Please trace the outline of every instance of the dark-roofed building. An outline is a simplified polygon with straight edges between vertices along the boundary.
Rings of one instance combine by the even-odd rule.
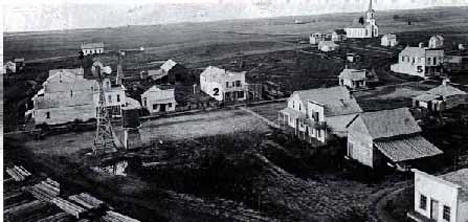
[[[346,40],[347,36],[346,38],[346,33],[344,29],[336,29],[336,30],[332,32],[331,40],[335,42],[340,42]]]
[[[412,47],[408,46],[399,53],[399,59],[398,63],[391,65],[390,69],[394,72],[417,76],[424,78],[441,75],[442,71],[442,65],[444,61],[444,49],[436,49],[426,48],[421,45],[418,47]]]
[[[282,125],[292,128],[300,138],[310,140],[313,138],[321,142],[326,142],[330,133],[342,137],[346,136],[346,124],[354,118],[359,113],[363,111],[346,87],[340,87],[323,88],[299,91],[295,91],[288,100],[288,106],[279,112],[279,119]]]
[[[438,176],[431,175],[416,169],[413,169],[414,175],[414,208],[407,214],[410,219],[416,221],[459,222],[464,222],[468,221],[468,168],[465,168]]]
[[[413,98],[413,103],[414,107],[421,107],[427,109],[431,111],[441,111],[459,106],[460,105],[468,105],[468,94],[464,91],[457,88],[451,85],[444,80],[441,85]]]
[[[347,155],[348,157],[372,168],[379,168],[386,165],[393,166],[402,169],[411,161],[422,158],[434,156],[443,152],[426,140],[420,135],[421,129],[410,112],[408,108],[399,108],[399,109],[376,111],[378,112],[366,112],[360,114],[348,124],[348,136]]]

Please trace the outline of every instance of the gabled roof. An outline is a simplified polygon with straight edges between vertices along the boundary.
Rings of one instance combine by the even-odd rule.
[[[407,55],[419,57],[425,57],[425,55],[426,49],[421,47],[416,47],[408,46],[399,53],[402,55]]]
[[[386,34],[382,36],[382,38],[386,38],[390,40],[391,39],[395,39],[396,41],[397,36],[394,34]]]
[[[104,43],[103,42],[100,42],[96,43],[82,43],[81,45],[81,49],[89,49],[98,48],[102,48],[104,47]]]
[[[366,79],[366,74],[367,70],[363,69],[359,70],[353,69],[345,69],[340,73],[339,78],[342,79],[348,79],[356,81],[357,80],[362,80]]]
[[[16,58],[15,57],[14,62],[23,62],[26,60],[23,58]]]
[[[439,176],[439,178],[459,186],[460,188],[461,193],[459,193],[459,196],[463,202],[468,201],[468,168],[464,168],[457,171],[452,172],[442,175]]]
[[[164,64],[162,64],[160,68],[164,71],[167,72],[169,72],[173,67],[177,65],[177,63],[171,59],[167,60]]]
[[[206,78],[206,81],[211,82],[219,82],[223,81],[227,78],[231,76],[239,75],[243,75],[245,76],[246,71],[241,72],[237,72],[227,71],[227,70],[212,66],[208,66],[200,75]]]
[[[166,76],[167,76],[167,72],[163,72],[162,69],[159,69],[155,70],[148,70],[148,76],[150,76],[153,80],[157,80],[162,78]]]
[[[432,89],[414,98],[417,100],[424,101],[428,101],[442,97],[446,97],[456,95],[464,95],[468,94],[466,92],[455,87],[450,85],[451,84],[446,83]]]
[[[401,108],[397,109],[389,110],[384,110],[373,112],[367,112],[359,114],[359,118],[362,120],[370,135],[373,139],[388,138],[397,136],[408,135],[418,133],[422,131],[421,129],[410,112],[408,108]]]
[[[305,106],[310,102],[324,106],[325,110],[325,115],[328,116],[344,115],[349,114],[362,112],[362,110],[354,98],[350,93],[346,87],[339,86],[335,87],[325,88],[312,89],[308,90],[296,91],[292,94],[297,94]]]

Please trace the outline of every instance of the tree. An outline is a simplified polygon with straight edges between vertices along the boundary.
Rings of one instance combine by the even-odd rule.
[[[361,16],[358,21],[361,25],[364,25],[364,17]]]

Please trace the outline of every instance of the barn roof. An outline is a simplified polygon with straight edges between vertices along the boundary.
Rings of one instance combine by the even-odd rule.
[[[344,29],[337,29],[333,31],[335,32],[335,33],[339,35],[346,35],[346,33]]]
[[[104,43],[103,42],[99,42],[97,43],[82,43],[81,45],[81,49],[87,49],[102,48],[104,47]]]
[[[442,179],[457,185],[461,188],[460,189],[461,193],[458,194],[460,194],[460,198],[464,201],[468,201],[468,168],[464,168],[457,171],[452,172],[442,175],[438,177]]]
[[[163,72],[162,69],[158,69],[154,70],[148,70],[148,76],[150,76],[153,80],[157,80],[162,78],[166,76],[167,76],[167,72]]]
[[[386,34],[382,36],[382,38],[386,38],[390,40],[391,39],[395,39],[398,37],[394,34]]]
[[[344,115],[349,114],[362,112],[362,110],[354,98],[350,93],[346,87],[338,86],[337,87],[323,88],[313,89],[307,90],[295,91],[294,94],[298,94],[299,97],[305,106],[309,102],[315,103],[324,106],[325,110],[325,115],[328,116]]]
[[[388,110],[384,110],[373,112],[369,112],[361,113],[358,117],[362,119],[370,135],[373,139],[386,138],[417,133],[421,132],[421,129],[410,112],[408,108],[400,108],[398,109]]]
[[[160,68],[166,72],[170,71],[173,67],[177,65],[177,63],[171,59],[167,60],[164,64],[162,64]]]
[[[446,97],[456,95],[463,95],[467,94],[466,92],[448,84],[441,84],[441,85],[430,90],[414,98],[417,100],[424,101],[428,101],[442,97]]]
[[[364,69],[359,70],[353,69],[345,69],[340,73],[339,78],[342,79],[359,80],[364,80],[366,77],[366,72],[368,72]]]
[[[438,155],[444,153],[431,143],[421,136],[411,136],[397,139],[382,141],[376,141],[375,145],[383,154],[389,158],[394,162],[398,162],[412,160],[427,157]]]

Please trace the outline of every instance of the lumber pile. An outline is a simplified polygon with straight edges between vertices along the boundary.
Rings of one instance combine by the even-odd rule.
[[[86,209],[82,207],[63,199],[59,197],[53,198],[51,202],[64,211],[69,214],[79,219],[80,215],[82,215],[82,213],[86,212]]]
[[[73,195],[68,197],[69,200],[73,201],[78,204],[89,210],[94,209],[96,209],[100,207],[104,204],[104,202],[94,197],[87,193],[82,193],[78,195]]]
[[[29,171],[27,171],[23,166],[19,166],[15,165],[13,167],[9,168],[6,169],[7,174],[9,174],[14,180],[18,182],[23,181],[28,177],[32,175]]]
[[[69,217],[69,215],[67,213],[63,212],[59,212],[59,213],[52,215],[42,219],[38,220],[38,222],[55,222],[68,221]]]
[[[4,211],[4,215],[19,215],[39,209],[45,206],[47,204],[39,200],[33,200],[35,201],[28,202],[20,205],[5,209]]]
[[[29,188],[29,192],[37,199],[45,201],[50,201],[56,197],[60,194],[60,184],[57,182],[49,178],[46,179],[46,180],[39,183]]]
[[[138,222],[140,221],[127,216],[121,214],[113,211],[107,211],[105,215],[101,218],[103,221],[110,222]]]

